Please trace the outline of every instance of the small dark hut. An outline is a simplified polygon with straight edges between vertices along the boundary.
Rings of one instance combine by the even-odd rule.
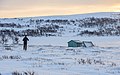
[[[72,40],[68,42],[68,47],[93,47],[95,45],[90,41],[82,41],[76,40]]]

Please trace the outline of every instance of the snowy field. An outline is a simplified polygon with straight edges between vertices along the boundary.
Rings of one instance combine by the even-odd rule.
[[[88,37],[83,37],[76,36],[72,37],[28,37],[29,39],[28,46],[28,50],[26,51],[22,50],[22,38],[20,38],[20,44],[18,45],[4,45],[6,46],[0,45],[0,74],[3,75],[12,75],[13,72],[18,72],[24,75],[25,72],[29,72],[36,73],[33,75],[120,75],[120,38],[116,36],[112,37]],[[94,43],[95,47],[83,48],[82,47],[76,48],[71,48],[67,47],[67,42],[71,40],[92,41]]]

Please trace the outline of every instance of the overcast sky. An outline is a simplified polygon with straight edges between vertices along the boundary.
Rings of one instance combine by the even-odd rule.
[[[40,16],[57,15],[61,15],[78,14],[84,13],[101,12],[116,12],[120,11],[120,0],[0,0],[0,17],[18,17],[35,16]]]

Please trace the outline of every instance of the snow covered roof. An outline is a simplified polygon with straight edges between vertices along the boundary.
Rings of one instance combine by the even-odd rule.
[[[78,43],[83,43],[79,40],[70,40],[75,42]],[[70,42],[70,41],[69,40],[69,42]]]
[[[87,47],[91,47],[95,45],[90,41],[83,41],[83,42],[86,48]]]

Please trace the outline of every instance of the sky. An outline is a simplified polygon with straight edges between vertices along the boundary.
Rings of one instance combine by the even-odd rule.
[[[120,0],[0,0],[0,18],[7,18],[22,17],[26,17],[39,16],[43,16],[58,15],[62,15],[79,14],[87,13],[102,12],[119,12],[120,10]]]

